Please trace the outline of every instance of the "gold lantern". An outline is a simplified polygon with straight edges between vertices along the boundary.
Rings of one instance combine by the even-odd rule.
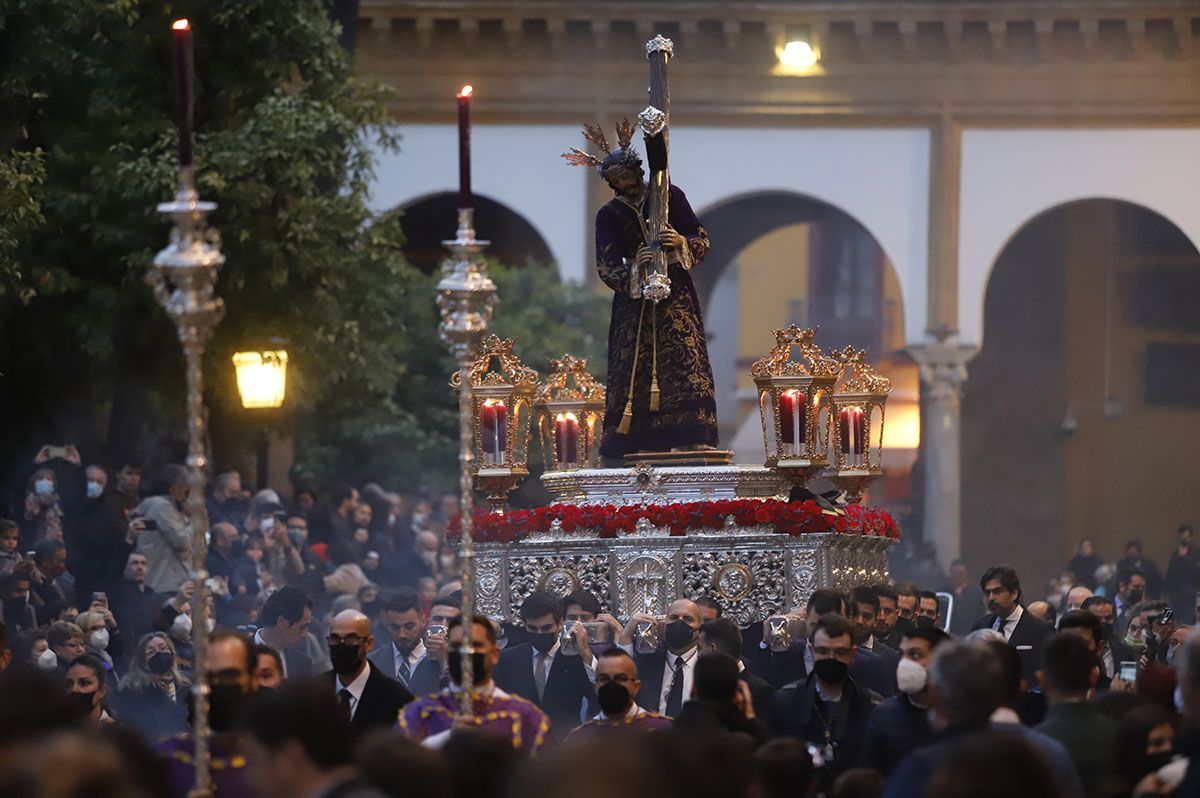
[[[484,492],[495,510],[504,510],[507,494],[528,475],[528,449],[531,419],[531,406],[538,384],[538,373],[524,365],[512,351],[514,341],[490,334],[483,342],[480,352],[468,370],[474,460],[471,469],[476,482]],[[451,379],[451,385],[457,392],[461,385],[461,372],[455,372]],[[499,370],[493,370],[493,359],[499,359]]]
[[[751,370],[758,392],[767,466],[798,487],[804,487],[808,480],[821,473],[829,464],[829,438],[832,389],[841,373],[841,364],[825,355],[814,343],[815,331],[793,325],[774,332],[776,343],[765,357],[755,362]],[[798,348],[799,359],[792,358]]]
[[[551,360],[554,370],[539,387],[534,405],[542,441],[546,471],[563,471],[596,467],[598,455],[597,436],[605,409],[605,386],[599,383],[586,369],[587,360],[566,354],[560,359]]]
[[[832,407],[834,456],[826,475],[837,488],[845,492],[848,504],[859,504],[862,500],[862,493],[868,484],[881,475],[881,462],[885,408],[891,385],[889,380],[876,372],[866,361],[866,351],[847,347],[831,354],[843,365],[843,376],[853,369],[853,376],[846,379],[835,388]]]
[[[237,385],[243,407],[247,409],[276,409],[282,406],[286,393],[286,381],[288,353],[285,349],[272,351],[250,351],[234,353],[232,360],[236,370]]]

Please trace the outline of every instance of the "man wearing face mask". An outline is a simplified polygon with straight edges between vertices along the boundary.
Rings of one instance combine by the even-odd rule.
[[[231,631],[219,631],[209,637],[206,671],[210,688],[208,721],[212,732],[209,743],[212,764],[211,770],[216,796],[237,798],[256,795],[247,779],[246,762],[246,743],[238,725],[246,705],[258,688],[255,676],[255,654],[253,645],[246,636]],[[194,744],[190,730],[162,740],[156,748],[170,766],[172,786],[171,798],[188,798],[194,783]],[[189,692],[188,701],[190,727],[191,696]]]
[[[1146,576],[1141,570],[1131,569],[1119,571],[1116,578],[1117,588],[1117,593],[1114,599],[1114,623],[1116,634],[1121,637],[1125,635],[1132,613],[1133,607],[1141,602],[1146,596]]]
[[[596,698],[592,684],[595,676],[596,661],[588,645],[586,632],[582,626],[574,626],[577,655],[562,652],[559,639],[563,620],[561,601],[555,596],[544,592],[534,592],[527,597],[519,610],[527,641],[504,649],[494,672],[495,683],[503,690],[531,700],[550,717],[552,729],[559,735],[565,735],[585,718]]]
[[[601,653],[598,658],[596,673],[596,693],[600,712],[567,735],[569,740],[588,739],[615,734],[636,733],[671,728],[672,723],[670,719],[660,714],[648,711],[636,703],[636,699],[642,687],[633,658],[620,647],[612,647]]]
[[[771,704],[769,722],[776,734],[797,737],[813,745],[821,752],[824,763],[821,772],[821,782],[827,786],[841,772],[856,765],[860,759],[868,723],[878,696],[857,685],[850,675],[850,666],[855,658],[852,623],[843,616],[831,613],[810,622],[809,645],[813,659],[812,670],[805,679],[787,685],[777,692]]]
[[[147,585],[156,592],[174,593],[189,578],[193,566],[191,551],[192,526],[185,505],[190,493],[188,469],[178,463],[164,466],[152,487],[150,496],[141,502],[133,512],[145,519],[147,528],[138,536],[137,550],[145,555],[148,566]]]
[[[421,614],[420,599],[412,588],[403,588],[387,601],[383,614],[389,634],[387,641],[369,655],[370,660],[384,673],[393,677],[416,696],[426,696],[440,689],[442,665],[438,660],[428,655],[423,639],[425,628]]]
[[[740,681],[744,682],[751,695],[752,705],[755,715],[765,715],[768,711],[775,690],[767,681],[750,671],[741,659],[742,643],[741,631],[735,622],[727,618],[715,618],[702,624],[699,637],[700,654],[722,654],[736,662]]]
[[[69,504],[64,521],[64,535],[68,550],[68,568],[76,580],[75,591],[81,605],[87,604],[94,591],[108,591],[115,587],[121,576],[131,545],[125,541],[127,525],[124,520],[115,518],[105,500],[109,477],[107,472],[97,464],[86,467],[86,485],[81,496]]]
[[[928,720],[930,701],[928,679],[928,671],[935,649],[950,638],[940,628],[911,628],[901,639],[896,673],[898,693],[875,707],[867,727],[861,765],[872,768],[887,776],[912,751],[928,742],[933,733]]]
[[[492,671],[500,660],[500,650],[496,643],[496,627],[485,617],[477,616],[468,624],[460,614],[450,621],[448,639],[448,668],[452,685],[435,694],[413,701],[406,706],[399,719],[398,729],[401,733],[427,747],[439,749],[447,742],[459,722],[464,675],[461,650],[465,625],[471,628],[473,718],[469,724],[482,730],[502,735],[527,756],[536,755],[546,743],[550,730],[550,721],[546,714],[530,701],[509,694],[497,686],[492,678]]]
[[[644,708],[673,718],[677,716],[687,698],[691,694],[695,663],[699,655],[698,636],[701,619],[701,611],[698,605],[689,599],[679,599],[668,605],[663,640],[666,647],[650,654],[634,654],[634,634],[639,623],[659,623],[650,616],[634,614],[629,620],[618,641],[619,646],[634,657],[644,685],[638,697],[638,703]]]
[[[332,683],[340,704],[349,717],[356,733],[361,736],[374,729],[393,727],[402,707],[413,700],[413,695],[408,689],[386,675],[368,659],[367,655],[374,647],[370,621],[365,615],[355,610],[345,610],[333,618],[328,637],[330,656],[333,669],[324,676]]]

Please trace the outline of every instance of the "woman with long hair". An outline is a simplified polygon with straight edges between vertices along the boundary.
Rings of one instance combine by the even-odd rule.
[[[117,716],[121,722],[137,730],[149,741],[153,742],[163,737],[183,732],[187,728],[186,695],[191,682],[180,672],[177,654],[169,636],[162,632],[152,632],[142,637],[136,645],[125,676],[121,679],[116,704]]]

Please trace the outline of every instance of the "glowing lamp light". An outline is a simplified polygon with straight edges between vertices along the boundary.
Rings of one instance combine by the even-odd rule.
[[[187,18],[183,18],[177,20],[173,22],[172,27],[175,30],[186,30],[190,29],[190,22]]]
[[[286,350],[258,351],[236,353],[232,359],[235,366],[238,389],[243,407],[247,409],[276,409],[282,406],[285,398],[288,355]]]
[[[780,65],[784,71],[794,73],[802,73],[815,67],[820,59],[820,53],[814,42],[810,28],[806,26],[788,27],[782,45],[776,48],[776,54]]]
[[[473,92],[473,87],[470,85],[464,85],[460,91],[457,96],[460,98],[466,98],[472,96]]]

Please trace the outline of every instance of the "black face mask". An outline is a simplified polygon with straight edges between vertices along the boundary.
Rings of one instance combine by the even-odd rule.
[[[609,682],[600,686],[597,690],[597,698],[601,709],[608,717],[615,717],[623,715],[627,712],[632,702],[632,698],[625,686],[615,682]]]
[[[1146,760],[1146,764],[1148,768],[1147,773],[1153,773],[1167,765],[1173,760],[1174,754],[1170,752],[1165,752],[1148,756]]]
[[[239,685],[215,685],[210,688],[209,707],[209,723],[212,729],[217,733],[232,731],[238,722],[247,696]]]
[[[677,651],[686,649],[694,642],[696,631],[684,621],[678,620],[667,624],[665,631],[665,641],[668,648]]]
[[[340,676],[346,676],[354,674],[360,669],[363,659],[359,646],[354,646],[343,643],[330,646],[330,660],[334,671]]]
[[[174,658],[170,652],[160,651],[151,655],[147,661],[147,666],[151,673],[160,676],[170,673],[174,663]]]
[[[527,632],[528,640],[537,651],[543,654],[547,654],[553,647],[558,635],[554,632]]]
[[[845,680],[848,675],[849,667],[844,663],[836,659],[829,658],[814,661],[814,672],[820,680],[830,684],[835,684],[840,683]]]
[[[1114,633],[1114,625],[1110,622],[1102,622],[1101,627],[1103,638],[1106,640],[1112,637]]]
[[[97,691],[82,693],[72,692],[68,694],[68,698],[72,705],[77,717],[84,718],[88,717],[94,708]]]
[[[926,616],[918,616],[913,623],[914,628],[919,629],[932,629],[936,627],[934,620]]]
[[[1134,588],[1129,591],[1129,603],[1135,604],[1141,601],[1143,597],[1143,590],[1140,588]]]
[[[472,655],[472,676],[473,686],[484,684],[488,681],[487,664],[483,654],[475,651]],[[451,650],[447,655],[447,665],[450,676],[453,682],[461,686],[463,674],[461,651]]]
[[[894,627],[895,632],[900,632],[901,636],[915,628],[914,619],[901,616],[897,616],[897,617]]]

